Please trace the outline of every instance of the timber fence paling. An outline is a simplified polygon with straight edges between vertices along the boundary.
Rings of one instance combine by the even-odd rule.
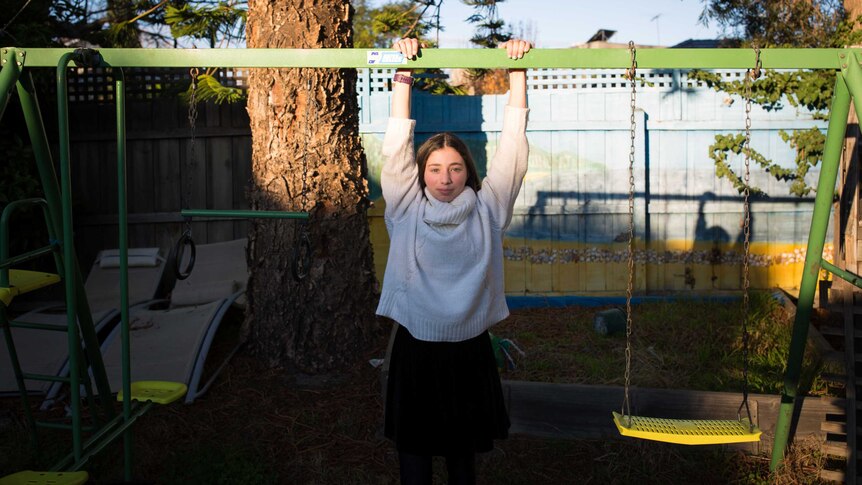
[[[139,130],[128,132],[130,234],[132,246],[156,246],[168,249],[182,229],[183,221],[178,212],[184,208],[248,209],[245,196],[250,176],[250,132],[246,111],[233,106],[201,103],[196,129],[195,160],[191,161],[190,131],[187,115],[187,106],[174,97],[161,97],[153,100],[128,103],[127,116]],[[72,129],[72,150],[81,157],[73,165],[79,185],[76,199],[78,232],[83,241],[77,246],[84,261],[89,261],[110,242],[102,238],[107,227],[116,225],[115,205],[115,166],[107,161],[116,138],[111,126],[102,126],[96,121],[112,115],[114,107],[111,103],[71,103],[70,111],[82,110],[92,125],[82,116]],[[227,240],[245,236],[246,221],[226,219],[193,222],[193,232],[198,243]]]

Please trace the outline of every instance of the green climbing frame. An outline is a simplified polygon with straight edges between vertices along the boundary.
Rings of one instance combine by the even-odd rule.
[[[31,87],[20,79],[22,72],[32,68],[54,68],[57,74],[60,129],[60,189],[48,194],[46,199],[54,214],[62,214],[62,220],[56,220],[65,261],[75,261],[72,240],[72,201],[69,174],[68,120],[65,85],[66,66],[71,62],[116,68],[131,67],[218,67],[277,68],[281,67],[344,68],[395,67],[402,62],[399,54],[384,50],[357,49],[104,49],[98,52],[74,52],[67,49],[9,48],[0,49],[2,67],[0,74],[0,116],[17,84],[23,105],[33,95]],[[861,288],[860,277],[821,261],[851,99],[862,93],[862,52],[857,49],[762,49],[761,54],[762,67],[766,69],[827,69],[837,72],[832,108],[811,227],[773,449],[772,468],[780,466],[788,439],[819,270],[825,269]],[[534,49],[525,59],[510,61],[501,50],[451,49],[428,49],[410,66],[417,68],[582,68],[623,70],[630,66],[629,52],[624,49]],[[645,49],[637,55],[639,69],[746,69],[754,66],[755,53],[747,49]],[[127,248],[125,194],[125,139],[122,75],[117,77],[118,149],[120,208],[121,260]],[[37,106],[24,107],[28,118],[39,119],[30,130],[37,158],[50,165],[47,145]],[[64,266],[67,301],[75,302],[80,282],[76,263]],[[81,455],[80,444],[76,440],[74,454],[76,459]],[[123,319],[127,321],[128,311],[125,297]],[[124,392],[129,395],[128,382],[124,379]],[[43,185],[58,183],[43,178]],[[123,408],[127,421],[132,412]],[[855,104],[860,117],[861,100]],[[121,273],[128,271],[124,260]]]

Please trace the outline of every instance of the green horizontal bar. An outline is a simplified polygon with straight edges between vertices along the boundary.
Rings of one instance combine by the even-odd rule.
[[[841,269],[837,267],[825,260],[821,260],[821,266],[828,271],[855,286],[862,289],[862,277],[859,276],[851,272]]]
[[[38,330],[42,330],[64,332],[68,332],[68,327],[65,323],[62,325],[58,325],[41,323],[25,322],[13,320],[9,321],[10,328],[18,328]]]
[[[38,374],[25,373],[22,377],[26,380],[42,381],[53,382],[57,382],[70,383],[70,377],[64,377],[48,375]]]
[[[304,212],[263,211],[255,210],[206,210],[190,209],[181,211],[182,217],[197,217],[210,218],[221,217],[244,218],[281,219],[309,219],[308,213]]]
[[[72,430],[72,424],[70,423],[50,422],[46,421],[36,421],[36,425],[42,428],[51,429]],[[92,426],[82,426],[82,431],[92,432],[95,428]]]
[[[10,268],[21,263],[34,259],[45,254],[53,252],[56,248],[55,246],[49,245],[23,254],[11,257],[0,264],[0,269]]]
[[[398,67],[390,63],[370,62],[374,57],[372,53],[395,53],[386,49],[135,49],[106,48],[99,50],[106,64],[115,67],[214,67],[271,68],[286,67],[341,68]],[[624,69],[630,66],[630,55],[628,49],[534,49],[521,60],[509,60],[502,49],[425,49],[419,59],[407,62],[408,67],[421,68],[581,68]],[[635,52],[639,69],[688,69],[692,68],[713,69],[742,69],[754,67],[755,55],[753,49],[696,49],[640,48]],[[847,58],[848,49],[762,49],[761,54],[762,67],[773,69],[839,69],[842,63],[841,54]],[[61,56],[72,50],[60,48],[18,48],[25,51],[24,62],[25,67],[56,67]]]
[[[98,453],[132,425],[134,424],[136,420],[149,410],[154,405],[150,400],[132,410],[132,412],[128,419],[124,418],[123,414],[119,414],[109,422],[105,424],[97,431],[83,444],[81,457],[76,461],[74,453],[71,453],[51,467],[51,471],[72,470],[78,470],[82,468],[92,456]]]

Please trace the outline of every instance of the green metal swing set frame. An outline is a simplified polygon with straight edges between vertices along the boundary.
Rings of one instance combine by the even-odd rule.
[[[123,399],[123,413],[116,417],[106,396],[110,395],[74,249],[72,227],[72,203],[66,75],[70,64],[114,68],[116,101],[121,310],[123,365],[123,396],[134,395],[129,377],[128,280],[128,221],[126,203],[125,108],[123,67],[357,68],[395,67],[402,62],[386,62],[401,55],[386,50],[352,49],[103,49],[96,51],[74,51],[69,49],[8,47],[0,50],[0,117],[16,87],[26,121],[45,197],[31,202],[42,206],[52,240],[49,246],[19,256],[8,256],[8,244],[0,236],[0,290],[12,295],[16,286],[10,279],[10,266],[52,251],[65,287],[69,343],[70,375],[67,379],[71,394],[73,452],[53,469],[80,469],[88,458],[121,434],[125,436],[125,479],[131,479],[131,425],[154,401],[151,396],[140,399],[144,404],[132,409],[132,399]],[[816,195],[773,448],[771,469],[780,468],[788,441],[818,277],[821,268],[862,289],[862,277],[836,267],[822,258],[851,99],[856,99],[856,115],[862,115],[862,49],[762,49],[759,56],[763,69],[827,69],[837,72],[823,159]],[[631,64],[630,53],[624,49],[533,49],[527,57],[516,61],[507,58],[503,50],[453,49],[426,49],[418,59],[410,62],[412,68],[570,68],[626,70]],[[748,49],[645,49],[637,53],[638,69],[749,69],[755,65],[755,53]],[[31,68],[56,68],[59,133],[59,183],[55,173],[33,83],[26,73]],[[81,375],[73,370],[82,367],[76,317],[80,315],[80,330],[88,355],[102,410],[111,419],[97,428],[86,443],[83,438],[80,403]],[[306,213],[262,213],[254,211],[223,211],[189,210],[182,213],[188,217],[228,216],[247,217],[309,218]],[[0,322],[8,338],[9,323],[5,317],[7,302],[5,298],[0,305]],[[0,235],[8,235],[8,229],[0,226]]]

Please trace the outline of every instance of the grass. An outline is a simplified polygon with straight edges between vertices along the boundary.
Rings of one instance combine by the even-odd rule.
[[[631,382],[641,387],[672,388],[712,391],[741,391],[743,387],[743,337],[741,304],[714,301],[690,302],[647,302],[633,307]],[[624,332],[603,336],[594,331],[593,325],[595,314],[610,307],[533,308],[529,313],[517,313],[491,330],[497,337],[513,340],[526,355],[514,355],[516,368],[503,371],[504,378],[539,382],[624,385],[626,336]],[[793,316],[778,302],[766,294],[756,293],[752,296],[749,323],[748,386],[751,393],[779,394],[786,364]],[[806,349],[804,388],[812,395],[827,395],[830,389],[819,377],[823,367],[814,348]]]
[[[398,484],[398,463],[394,447],[381,434],[383,411],[378,370],[370,366],[367,360],[384,356],[388,335],[381,334],[366,354],[356,356],[355,365],[344,372],[314,379],[267,367],[241,350],[207,394],[191,405],[176,404],[155,408],[134,426],[134,476],[139,484]],[[824,460],[815,441],[794,444],[779,474],[768,473],[769,457],[744,454],[725,447],[689,447],[627,439],[599,440],[556,440],[512,436],[478,459],[479,484],[638,483],[763,484],[820,483],[817,477]],[[641,386],[731,389],[740,382],[738,351],[741,340],[732,305],[713,303],[663,303],[637,306],[632,382]],[[591,327],[596,308],[518,310],[494,331],[502,337],[514,338],[527,354],[517,370],[505,373],[505,378],[599,384],[622,384],[624,365],[624,336],[598,336]],[[70,449],[67,433],[48,431],[39,433],[47,445],[41,454],[32,454],[20,413],[20,401],[0,398],[0,476],[23,469],[45,469]],[[752,381],[764,382],[756,389],[774,389],[780,373],[789,317],[768,299],[755,300],[760,316],[752,327]],[[119,483],[122,476],[122,444],[120,440],[88,463],[92,483]],[[441,459],[434,463],[435,484],[445,483],[445,467]]]

